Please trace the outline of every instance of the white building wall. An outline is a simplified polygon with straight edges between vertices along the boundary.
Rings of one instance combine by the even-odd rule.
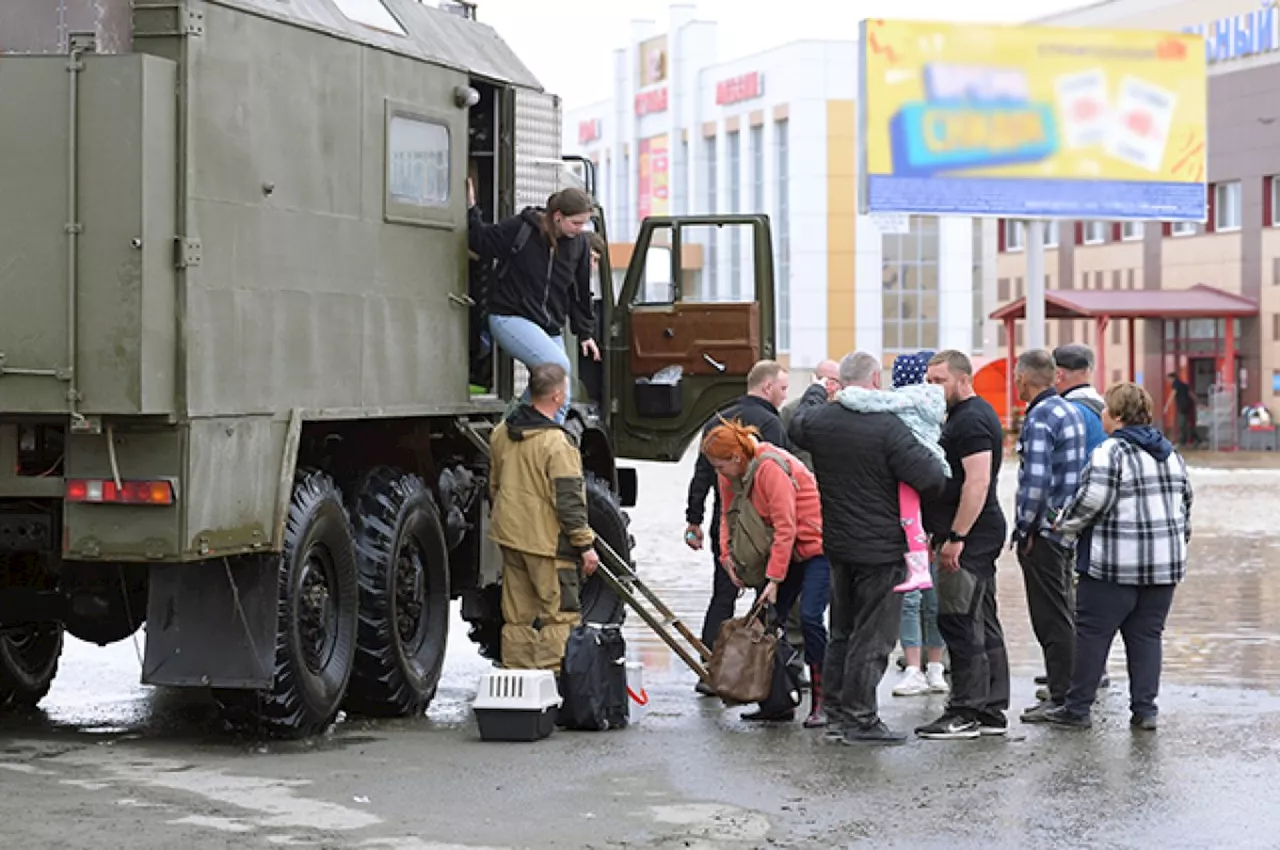
[[[974,245],[973,220],[967,217],[950,216],[939,218],[939,349],[956,349],[967,352],[972,349],[974,332],[973,279]]]

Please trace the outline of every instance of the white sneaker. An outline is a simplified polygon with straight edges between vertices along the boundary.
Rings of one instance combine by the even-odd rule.
[[[949,684],[944,675],[944,666],[940,663],[928,663],[925,676],[928,688],[932,693],[948,693],[950,690]]]
[[[923,672],[919,668],[913,667],[904,671],[897,685],[892,689],[893,696],[912,696],[923,695],[929,691],[929,685]]]

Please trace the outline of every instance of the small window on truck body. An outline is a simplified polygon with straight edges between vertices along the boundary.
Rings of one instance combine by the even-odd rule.
[[[414,111],[400,106],[388,104],[386,126],[385,216],[388,221],[429,226],[453,226],[454,215],[451,209],[453,172],[453,154],[450,127],[441,119],[432,117],[424,111]]]
[[[396,35],[405,36],[406,32],[398,21],[380,0],[334,0],[335,4],[343,15],[353,22],[374,29]]]

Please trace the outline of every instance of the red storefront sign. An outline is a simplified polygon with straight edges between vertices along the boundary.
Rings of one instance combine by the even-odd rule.
[[[763,96],[764,92],[763,75],[759,72],[752,72],[718,82],[716,89],[716,105],[726,105],[754,99]]]
[[[665,112],[668,108],[668,90],[665,86],[661,88],[642,92],[636,94],[634,103],[636,116]]]
[[[599,119],[582,120],[579,124],[578,135],[578,140],[579,144],[584,144],[599,140],[602,136],[602,121]]]

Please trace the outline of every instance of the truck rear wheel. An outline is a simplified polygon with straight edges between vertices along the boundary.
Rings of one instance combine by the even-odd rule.
[[[371,471],[363,481],[352,511],[359,571],[359,624],[354,669],[345,706],[351,711],[372,716],[396,716],[421,714],[435,695],[443,666],[449,626],[449,585],[448,552],[436,500],[420,477],[384,467]]]
[[[275,669],[271,690],[255,692],[221,692],[217,695],[232,720],[245,711],[260,730],[279,737],[301,737],[321,732],[334,721],[347,688],[353,666],[358,613],[358,597],[356,556],[348,516],[338,489],[327,474],[312,471],[301,476],[296,483],[286,523],[284,550],[279,561],[279,587]]]
[[[63,627],[57,623],[42,623],[38,625],[13,629],[0,633],[0,708],[32,709],[47,695],[57,671],[64,635]]]

